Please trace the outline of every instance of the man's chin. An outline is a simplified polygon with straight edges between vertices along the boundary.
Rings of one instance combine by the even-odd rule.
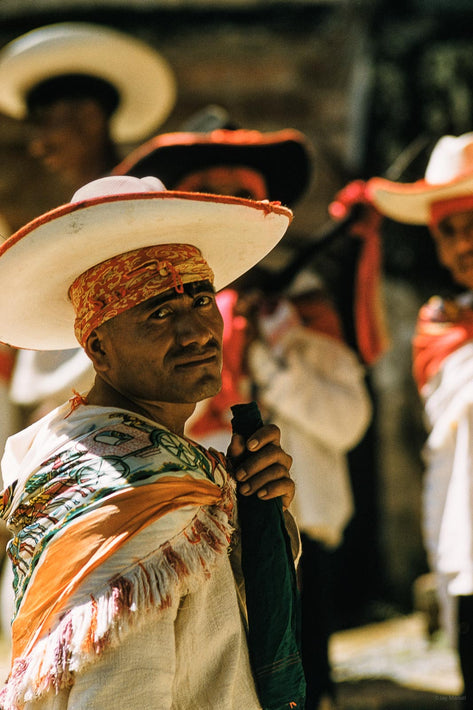
[[[221,382],[218,383],[206,383],[200,390],[198,397],[199,398],[194,401],[198,402],[212,397],[216,395],[220,392],[221,388]]]
[[[181,402],[191,404],[191,403],[195,404],[205,399],[208,399],[214,396],[220,392],[222,385],[220,378],[214,378],[209,376],[192,386],[187,387],[180,400]]]

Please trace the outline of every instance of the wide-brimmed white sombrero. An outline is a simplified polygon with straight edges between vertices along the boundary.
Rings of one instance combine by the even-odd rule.
[[[399,183],[376,177],[369,180],[366,187],[368,197],[380,212],[384,215],[398,221],[411,224],[426,225],[430,223],[430,208],[433,203],[462,196],[473,195],[473,133],[468,133],[457,137],[448,135],[441,138],[434,147],[428,163],[424,179],[411,183]]]
[[[175,79],[169,64],[158,52],[136,38],[107,27],[88,23],[72,22],[48,25],[32,30],[9,43],[0,51],[0,110],[17,119],[25,119],[27,111],[26,99],[29,92],[42,81],[62,75],[77,74],[89,75],[109,82],[118,91],[120,102],[111,119],[111,135],[116,142],[134,142],[146,138],[164,122],[174,105],[176,97]]]
[[[147,246],[174,243],[190,244],[198,248],[214,272],[216,291],[225,287],[252,267],[270,251],[283,236],[292,218],[292,211],[276,203],[204,194],[166,191],[160,181],[153,177],[144,178],[110,176],[92,182],[77,191],[71,201],[33,220],[10,237],[0,247],[0,341],[19,348],[40,350],[69,349],[78,345],[74,335],[74,311],[68,296],[69,287],[78,276],[93,266],[122,253]]]

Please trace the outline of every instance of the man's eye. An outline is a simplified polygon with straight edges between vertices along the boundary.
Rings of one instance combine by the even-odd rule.
[[[195,298],[194,302],[194,306],[198,307],[202,307],[210,305],[214,300],[214,297],[210,295],[202,294]]]
[[[171,314],[172,310],[169,306],[161,306],[154,310],[152,314],[152,318],[157,319],[163,319],[167,317]]]
[[[438,235],[439,238],[445,240],[450,240],[454,235],[454,231],[450,226],[446,225],[440,225],[437,231]]]

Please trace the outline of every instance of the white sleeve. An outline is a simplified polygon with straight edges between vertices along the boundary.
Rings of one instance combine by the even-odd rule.
[[[33,406],[50,399],[54,401],[56,406],[70,397],[73,387],[79,391],[88,390],[93,382],[94,371],[90,360],[81,348],[64,351],[30,351],[22,350],[18,352],[10,387],[10,398],[16,404],[26,406]]]
[[[26,704],[25,710],[104,710],[104,708],[147,708],[154,707],[163,710],[169,710],[172,706],[172,694],[175,672],[175,620],[178,604],[177,599],[171,608],[166,609],[139,631],[125,636],[118,647],[106,650],[97,660],[75,676],[73,687],[60,690],[58,694],[51,691],[41,698]]]
[[[249,358],[251,369],[257,383],[264,380],[258,375],[258,371],[271,374],[262,387],[260,396],[263,404],[278,416],[290,421],[304,431],[329,446],[345,452],[355,445],[363,435],[370,421],[372,412],[371,403],[364,379],[364,370],[353,352],[345,345],[325,335],[301,327],[294,330],[286,339],[283,361],[277,362],[261,342],[256,342],[251,346]]]
[[[108,649],[96,662],[77,675],[69,696],[67,710],[102,710],[106,708],[158,708],[162,710],[170,710],[173,703],[173,688],[176,666],[175,620],[180,600],[173,600],[172,606],[162,611],[158,617],[151,618],[146,626],[136,633],[127,634],[118,648]]]

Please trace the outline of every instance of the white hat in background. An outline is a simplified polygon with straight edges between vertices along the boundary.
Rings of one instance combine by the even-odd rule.
[[[117,142],[135,142],[147,137],[164,122],[175,104],[176,90],[174,75],[168,63],[156,50],[134,37],[104,26],[78,22],[52,24],[35,29],[13,40],[0,51],[0,110],[16,119],[24,119],[27,114],[27,101],[29,93],[37,86],[46,80],[61,76],[76,75],[90,76],[107,82],[117,91],[119,98],[118,106],[111,118],[111,136]]]
[[[367,182],[367,195],[377,209],[384,215],[398,221],[411,224],[426,225],[431,222],[431,206],[436,203],[461,197],[473,196],[473,133],[467,133],[457,137],[448,135],[442,137],[434,147],[429,160],[424,179],[411,183],[399,183],[376,177]]]

